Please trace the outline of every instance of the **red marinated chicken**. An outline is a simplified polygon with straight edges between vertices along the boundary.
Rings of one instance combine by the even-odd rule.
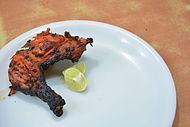
[[[83,53],[86,49],[86,44],[92,44],[93,40],[92,38],[80,38],[77,36],[72,36],[66,31],[64,36],[54,33],[50,33],[50,28],[37,35],[34,40],[30,40],[18,51],[16,53],[12,58],[12,60],[9,66],[9,70],[8,71],[9,75],[9,79],[12,85],[10,86],[11,90],[9,94],[10,96],[14,94],[17,90],[27,95],[36,96],[48,104],[50,108],[56,116],[60,116],[64,113],[62,109],[65,104],[64,99],[48,86],[46,83],[44,75],[44,70],[48,69],[49,66],[60,60],[68,59],[73,62],[77,62]]]

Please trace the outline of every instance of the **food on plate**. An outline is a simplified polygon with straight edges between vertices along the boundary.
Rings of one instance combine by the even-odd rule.
[[[78,63],[73,66],[73,67],[77,69],[84,74],[85,74],[86,70],[86,65],[84,61],[82,61]]]
[[[64,36],[59,34],[54,33],[50,33],[49,27],[46,31],[43,31],[35,36],[33,40],[28,40],[26,44],[19,50],[16,53],[12,58],[8,69],[9,79],[12,85],[10,87],[11,90],[9,94],[11,97],[17,90],[27,95],[36,96],[48,104],[50,108],[56,116],[60,117],[63,113],[63,107],[65,103],[64,99],[48,86],[46,83],[44,75],[44,70],[47,70],[49,66],[60,60],[68,59],[73,62],[77,62],[83,53],[86,49],[86,45],[88,44],[92,45],[93,39],[91,38],[81,38],[77,36],[71,36],[69,32],[65,32]]]
[[[86,90],[87,86],[87,81],[84,74],[85,72],[85,63],[83,62],[81,62],[77,64],[72,67],[69,68],[64,71],[63,72],[64,77],[66,85],[72,90],[74,91],[81,92],[85,90]]]

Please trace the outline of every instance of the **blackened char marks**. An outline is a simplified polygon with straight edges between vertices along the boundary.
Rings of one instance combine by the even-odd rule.
[[[47,70],[49,67],[49,66],[54,64],[54,63],[59,61],[60,59],[59,58],[61,54],[56,54],[54,57],[47,60],[42,63],[41,66],[43,69],[43,70]]]
[[[81,56],[86,49],[86,45],[88,44],[92,45],[93,39],[91,38],[81,38],[77,36],[71,36],[69,32],[65,32],[65,36],[54,33],[50,33],[49,27],[47,30],[42,32],[33,38],[35,40],[30,40],[22,47],[25,48],[30,47],[26,50],[17,51],[15,55],[12,58],[12,60],[9,66],[8,75],[9,73],[9,80],[13,86],[10,86],[11,91],[8,95],[14,95],[15,91],[19,91],[27,95],[35,96],[39,98],[48,104],[50,108],[56,116],[61,116],[63,113],[63,107],[65,104],[65,100],[47,85],[44,75],[44,70],[47,70],[49,66],[60,60],[68,59],[74,62],[78,61]]]
[[[59,117],[60,116],[63,114],[63,110],[62,109],[63,105],[65,105],[65,102],[60,95],[57,95],[54,90],[53,90],[48,86],[45,84],[40,84],[38,89],[40,89],[37,92],[37,96],[42,100],[48,104],[50,108],[54,113],[55,115]]]

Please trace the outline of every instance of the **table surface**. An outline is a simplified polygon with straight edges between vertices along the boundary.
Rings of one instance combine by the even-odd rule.
[[[158,51],[165,61],[170,69],[174,79],[177,93],[177,111],[173,127],[186,127],[190,126],[190,87],[189,83],[190,77],[190,0],[120,0],[107,0],[104,2],[101,0],[48,0],[19,0],[15,1],[7,0],[0,0],[0,49],[11,40],[24,32],[41,25],[57,21],[78,19],[87,20],[93,20],[112,24],[121,27],[130,31],[142,38]]]

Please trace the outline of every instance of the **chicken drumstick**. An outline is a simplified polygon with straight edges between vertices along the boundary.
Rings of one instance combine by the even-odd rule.
[[[12,58],[12,60],[9,66],[8,75],[9,73],[9,79],[12,85],[10,86],[11,90],[9,94],[10,96],[14,94],[17,90],[27,95],[36,96],[48,104],[50,108],[56,116],[60,117],[63,113],[62,109],[65,104],[64,99],[48,86],[46,83],[44,75],[44,70],[48,69],[49,66],[60,60],[68,59],[73,62],[77,62],[83,53],[86,49],[86,45],[88,44],[92,45],[93,39],[91,38],[80,38],[77,36],[72,36],[66,31],[64,36],[54,33],[50,33],[50,28],[37,35],[34,40],[30,40],[18,51],[16,53]]]

